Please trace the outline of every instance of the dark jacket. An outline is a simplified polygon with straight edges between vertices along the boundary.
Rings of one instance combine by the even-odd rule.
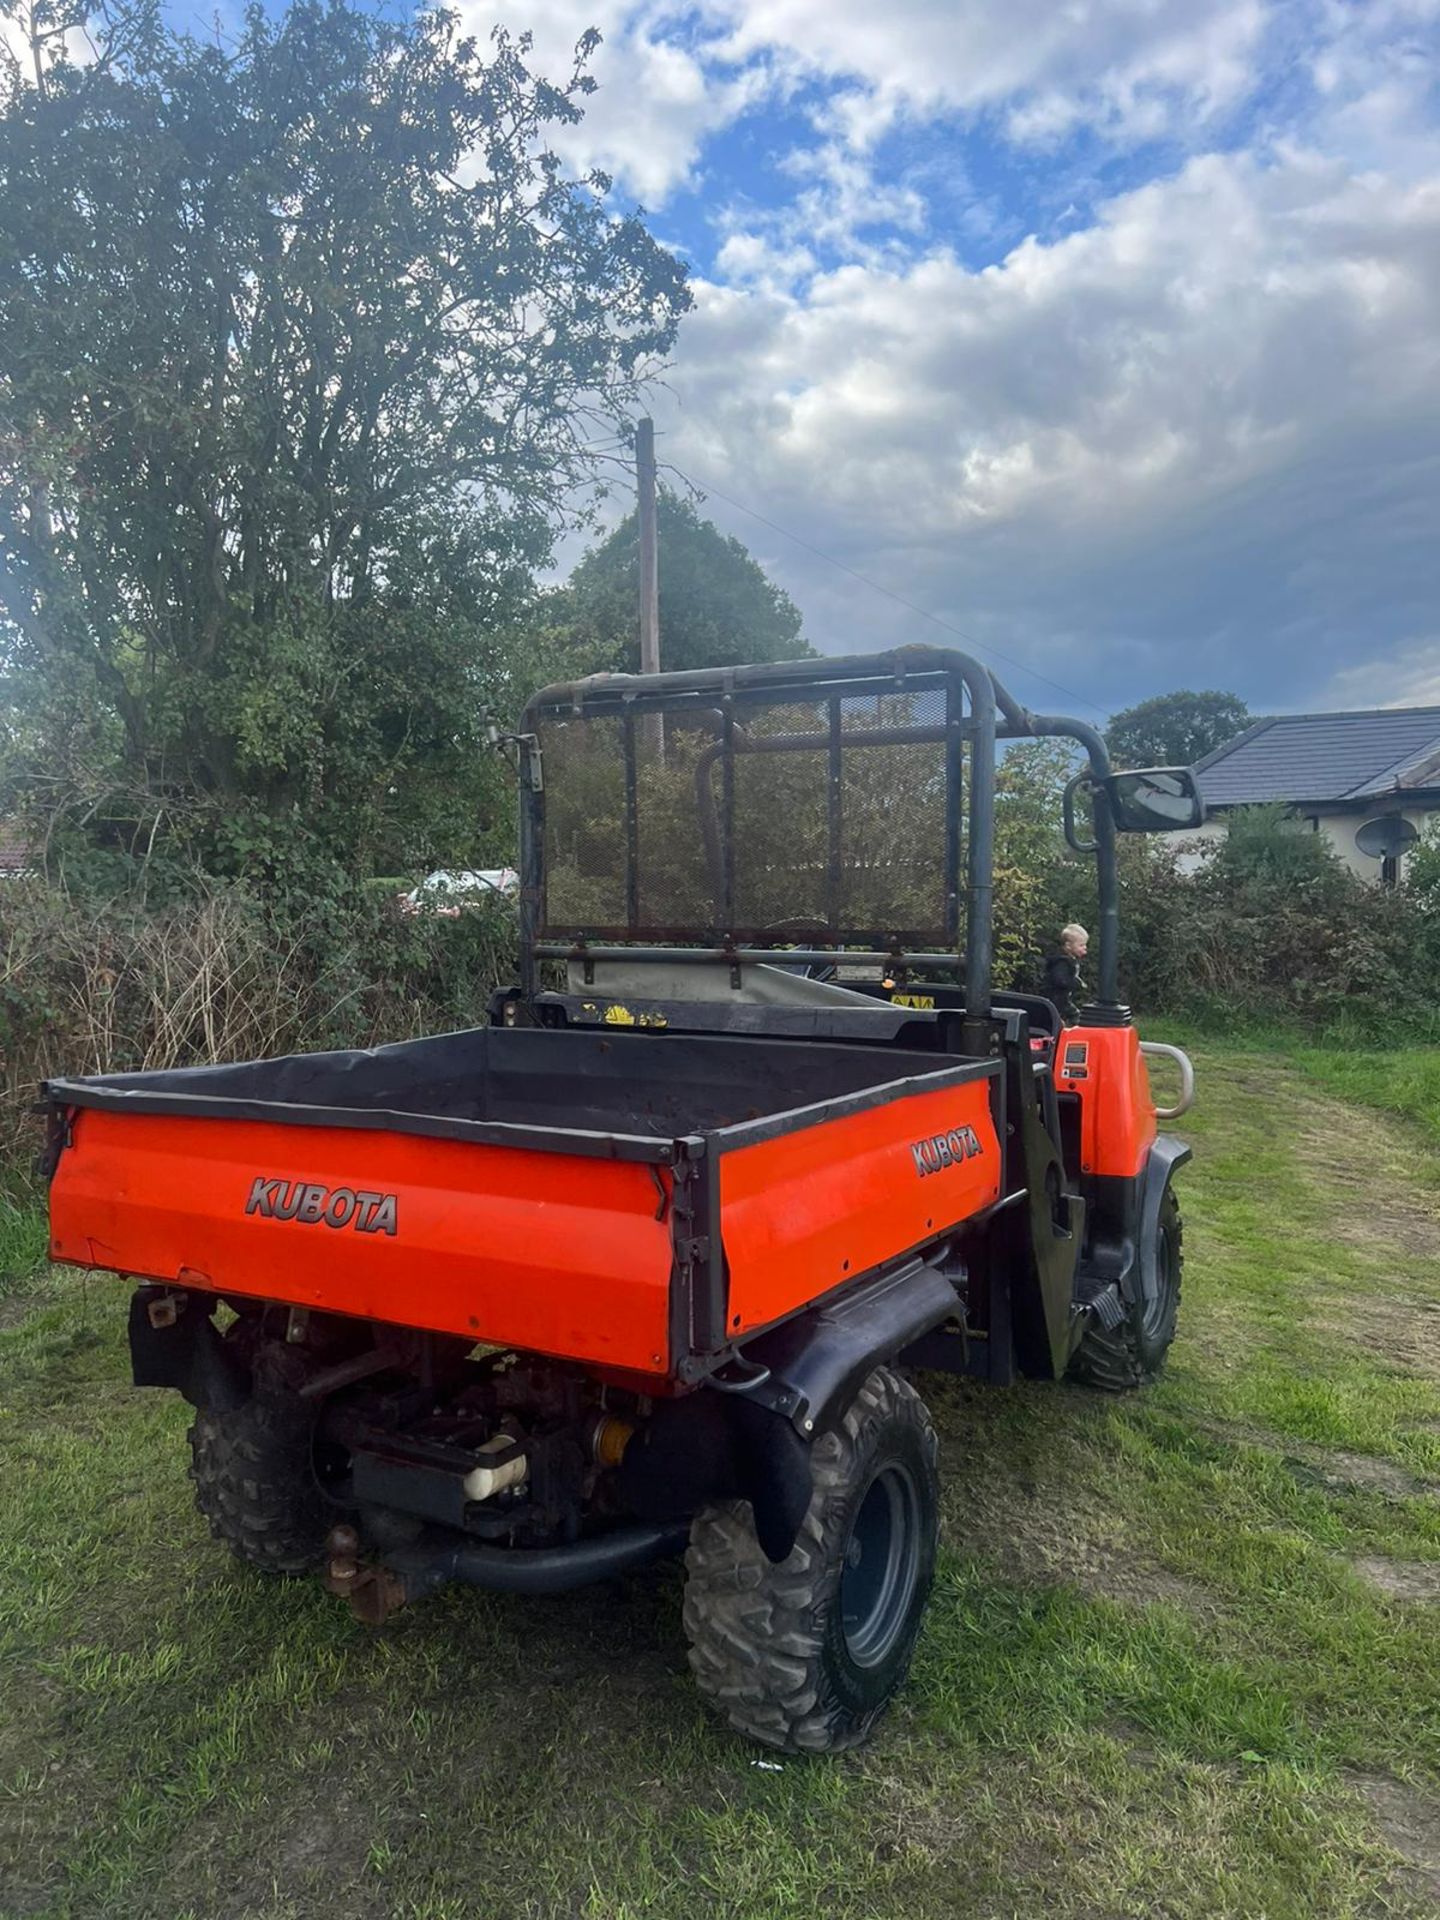
[[[1059,953],[1046,959],[1044,973],[1044,994],[1055,1003],[1066,1023],[1074,1023],[1078,1017],[1076,998],[1083,988],[1078,961],[1069,954]]]

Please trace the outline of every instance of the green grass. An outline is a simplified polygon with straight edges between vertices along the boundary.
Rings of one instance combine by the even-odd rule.
[[[1195,1164],[1183,1174],[1188,1265],[1182,1329],[1166,1379],[1150,1394],[1113,1400],[1036,1384],[1001,1392],[927,1379],[946,1450],[946,1551],[912,1682],[872,1747],[857,1755],[774,1766],[710,1722],[686,1676],[674,1568],[543,1604],[451,1591],[369,1632],[313,1583],[273,1585],[239,1568],[206,1536],[187,1499],[183,1404],[128,1386],[120,1285],[36,1275],[44,1228],[0,1213],[0,1535],[0,1915],[279,1919],[350,1911],[413,1920],[634,1920],[701,1913],[723,1920],[926,1920],[926,1916],[1327,1916],[1434,1913],[1440,1892],[1421,1859],[1440,1826],[1440,1606],[1386,1596],[1373,1566],[1440,1567],[1440,1220],[1408,1055],[1344,1088],[1277,1052],[1200,1048]]]
[[[33,1203],[17,1202],[0,1194],[0,1301],[19,1292],[31,1297],[45,1282],[44,1270],[47,1246],[47,1227],[43,1213]]]
[[[1330,1049],[1306,1048],[1296,1056],[1305,1071],[1344,1099],[1407,1116],[1433,1141],[1440,1142],[1440,1045],[1398,1051],[1376,1052],[1343,1052]]]

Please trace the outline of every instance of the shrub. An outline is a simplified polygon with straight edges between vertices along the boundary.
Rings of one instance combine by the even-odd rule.
[[[510,902],[485,903],[454,918],[436,913],[399,914],[393,894],[360,885],[313,897],[290,894],[270,903],[238,885],[216,887],[197,881],[193,895],[152,908],[132,894],[100,899],[39,881],[9,881],[0,886],[0,1093],[7,1144],[18,1150],[31,1131],[27,1114],[42,1081],[52,1075],[159,1068],[336,1046],[363,1045],[472,1025],[483,1019],[490,992],[515,974],[514,911]]]
[[[1417,888],[1383,890],[1366,884],[1348,870],[1325,841],[1273,809],[1252,809],[1233,816],[1227,837],[1194,875],[1181,874],[1163,844],[1130,844],[1122,857],[1122,979],[1137,1007],[1234,1024],[1280,1022],[1364,1038],[1434,1030],[1440,1005],[1440,902]]]

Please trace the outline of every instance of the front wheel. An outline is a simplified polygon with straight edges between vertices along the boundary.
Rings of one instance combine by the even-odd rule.
[[[1144,1274],[1140,1297],[1127,1304],[1123,1318],[1112,1329],[1092,1324],[1070,1362],[1069,1376],[1078,1382],[1107,1391],[1124,1391],[1150,1382],[1161,1372],[1176,1332],[1183,1267],[1183,1226],[1174,1186],[1167,1186],[1160,1206],[1154,1259]]]
[[[813,1495],[804,1521],[787,1560],[773,1565],[758,1544],[749,1503],[731,1500],[705,1508],[693,1523],[686,1563],[684,1618],[693,1672],[703,1693],[735,1729],[768,1745],[792,1752],[820,1752],[852,1746],[865,1738],[908,1672],[933,1576],[939,1517],[938,1444],[927,1410],[912,1387],[884,1366],[869,1374],[838,1422],[813,1442]]]

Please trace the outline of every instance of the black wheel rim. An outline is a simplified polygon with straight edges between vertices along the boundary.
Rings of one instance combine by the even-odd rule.
[[[1144,1332],[1147,1338],[1153,1339],[1165,1334],[1173,1308],[1175,1289],[1175,1263],[1173,1237],[1168,1228],[1161,1228],[1156,1253],[1156,1283],[1154,1291],[1144,1302]]]
[[[843,1633],[847,1651],[858,1666],[871,1667],[881,1664],[893,1649],[906,1624],[916,1587],[919,1557],[919,1501],[915,1484],[907,1468],[893,1463],[877,1472],[859,1504],[847,1543],[839,1593]]]

